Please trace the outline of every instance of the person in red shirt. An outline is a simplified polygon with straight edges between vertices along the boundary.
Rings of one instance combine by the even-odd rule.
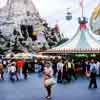
[[[18,78],[18,73],[21,79],[22,77],[22,72],[24,64],[24,60],[18,60],[16,61],[17,73],[17,80]]]

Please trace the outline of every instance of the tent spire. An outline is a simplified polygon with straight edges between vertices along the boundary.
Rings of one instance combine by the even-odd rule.
[[[88,22],[86,18],[85,16],[84,18],[84,3],[83,5],[84,1],[85,0],[80,0],[81,13],[81,17],[79,17],[79,21],[78,19],[80,25],[80,29],[81,31],[86,29],[87,28],[86,23]]]
[[[84,0],[80,0],[80,4],[81,10],[81,17],[85,16],[83,15],[84,13],[84,4],[83,6]]]

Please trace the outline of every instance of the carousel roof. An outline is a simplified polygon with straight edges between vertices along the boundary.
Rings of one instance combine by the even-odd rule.
[[[100,43],[98,43],[98,41],[93,37],[91,33],[90,33],[88,28],[87,28],[83,30],[78,29],[78,30],[74,36],[68,41],[59,46],[52,49],[47,50],[45,53],[100,53]]]
[[[54,49],[66,49],[64,48],[68,49],[66,48],[71,49],[92,49],[90,48],[94,49],[93,48],[97,49],[100,48],[100,44],[98,42],[90,33],[88,29],[84,30],[80,31],[82,30],[78,30],[78,31],[74,36],[73,38],[61,45],[57,47],[53,48]]]

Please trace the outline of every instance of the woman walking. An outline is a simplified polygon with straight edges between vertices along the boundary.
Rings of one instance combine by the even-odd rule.
[[[51,99],[51,95],[52,95],[52,85],[54,84],[52,83],[53,82],[52,77],[53,77],[53,70],[51,65],[50,62],[48,62],[45,64],[45,67],[44,67],[44,86],[47,92],[47,96],[46,96],[47,99]],[[52,82],[51,81],[52,81]]]

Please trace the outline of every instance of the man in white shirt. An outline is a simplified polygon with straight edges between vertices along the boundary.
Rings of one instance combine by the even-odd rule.
[[[57,83],[62,83],[62,76],[63,68],[64,64],[63,64],[62,60],[60,60],[57,65],[57,70],[58,74],[57,79]]]
[[[63,65],[65,64],[62,63],[62,59],[59,63],[58,61],[57,68],[58,72],[59,70],[63,71]]]

